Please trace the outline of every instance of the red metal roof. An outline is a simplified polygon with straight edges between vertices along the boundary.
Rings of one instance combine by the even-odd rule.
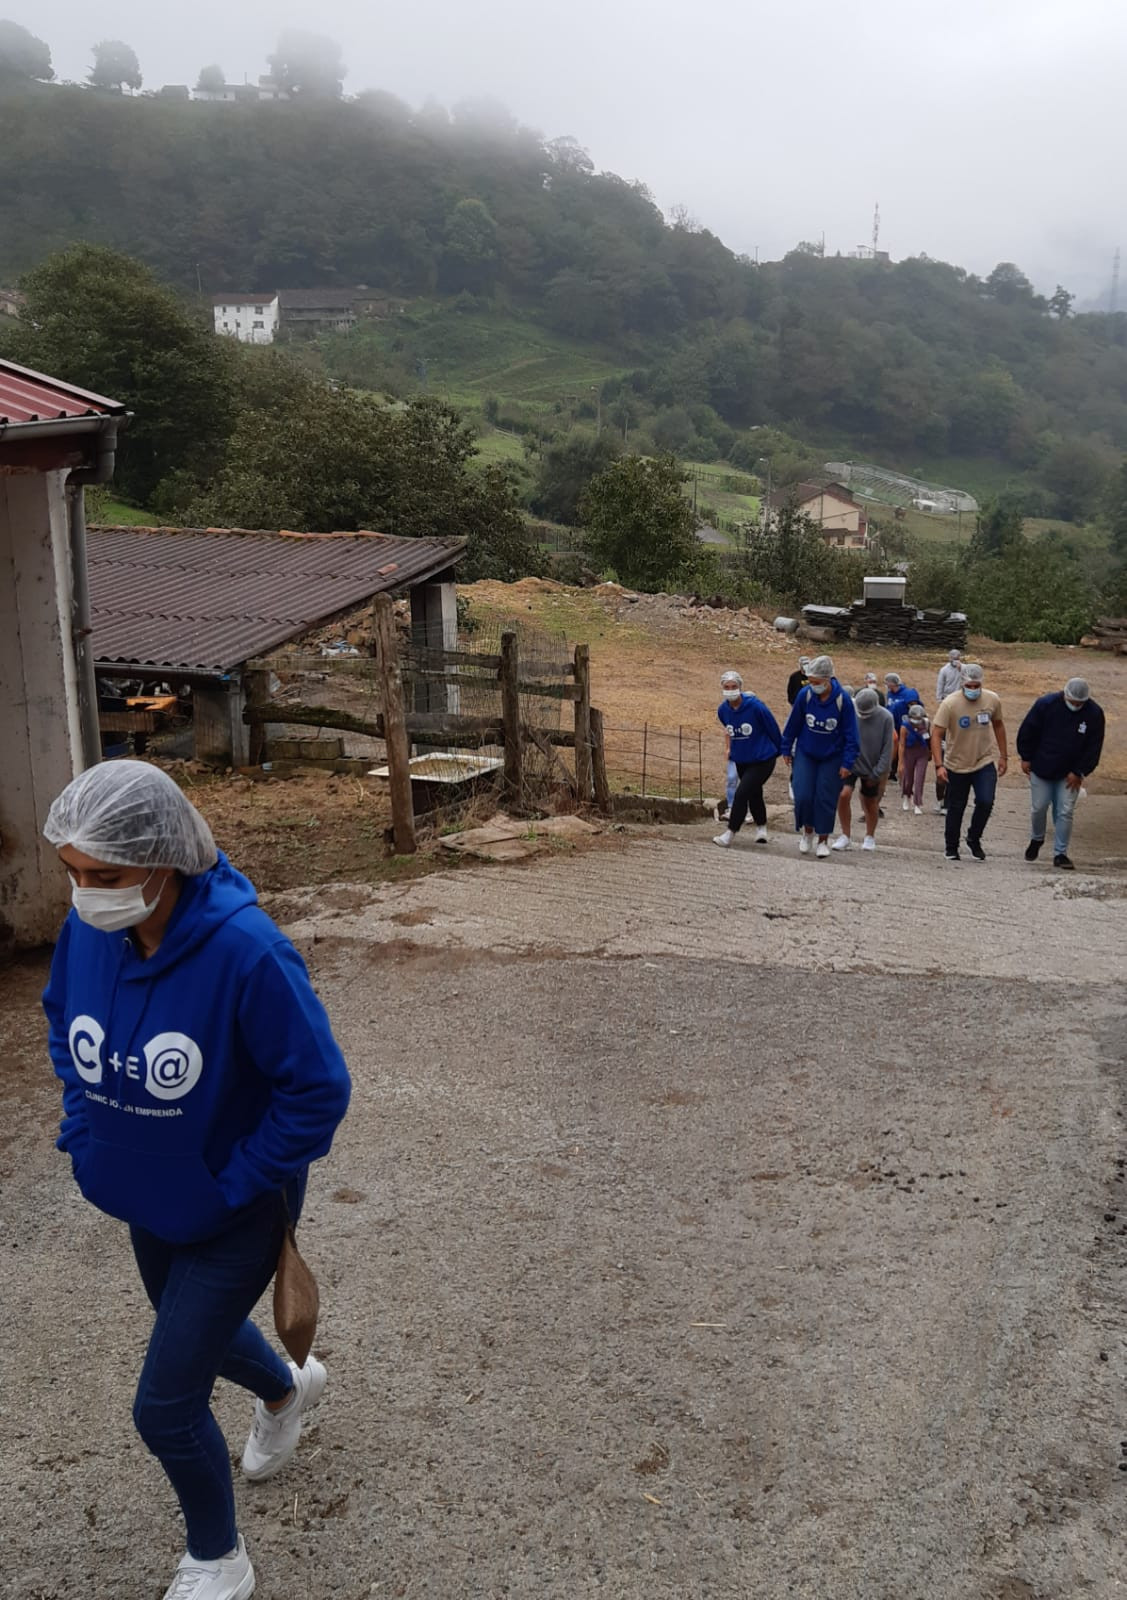
[[[91,526],[87,536],[94,653],[98,667],[222,674],[380,593],[409,587],[455,563],[466,547],[463,539],[400,538],[374,533],[311,535],[254,531]]]
[[[7,361],[0,361],[0,425],[45,422],[99,415],[123,415],[126,409],[124,405]]]

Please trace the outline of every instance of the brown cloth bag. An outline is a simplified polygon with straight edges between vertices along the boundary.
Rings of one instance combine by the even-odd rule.
[[[286,1228],[277,1264],[274,1282],[273,1307],[275,1327],[282,1344],[297,1366],[303,1367],[310,1353],[315,1335],[319,1309],[319,1291],[314,1274],[298,1250],[293,1227],[287,1215]]]

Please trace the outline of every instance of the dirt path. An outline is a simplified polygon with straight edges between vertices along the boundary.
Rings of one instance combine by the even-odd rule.
[[[326,1300],[321,1342],[333,1384],[294,1466],[272,1484],[238,1489],[243,1524],[270,1600],[573,1596],[721,1600],[1070,1600],[1121,1594],[1127,1346],[1122,1330],[1127,1251],[1121,989],[1127,934],[1121,800],[1092,796],[1074,851],[1091,868],[1068,879],[1022,862],[1023,795],[1006,785],[987,864],[943,864],[936,818],[889,817],[875,858],[800,859],[784,834],[764,850],[715,851],[705,825],[638,840],[621,850],[367,889],[294,891],[274,901],[309,957],[355,1072],[355,1103],[335,1152],[315,1180],[304,1233]],[[147,1321],[121,1231],[84,1207],[50,1145],[54,1093],[42,1067],[34,967],[5,981],[6,1143],[1,1151],[8,1335],[0,1359],[0,1557],[11,1592],[29,1600],[160,1593],[177,1556],[179,1533],[159,1471],[133,1438],[128,1412]],[[224,1389],[218,1410],[236,1452],[248,1419],[246,1400]]]

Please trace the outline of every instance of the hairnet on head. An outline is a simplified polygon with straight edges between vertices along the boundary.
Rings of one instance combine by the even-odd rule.
[[[799,657],[799,666],[805,670],[810,664],[810,658],[804,655]]]
[[[1087,681],[1080,677],[1074,677],[1067,681],[1064,690],[1065,695],[1070,699],[1077,702],[1084,702],[1090,698],[1090,687]]]
[[[903,680],[899,674],[893,671],[890,671],[885,673],[885,683],[901,684]]]
[[[198,875],[216,864],[217,849],[208,824],[171,778],[160,769],[140,761],[122,760],[96,765],[75,778],[52,804],[43,833],[54,846],[68,845],[99,861],[125,867],[174,867],[186,875]]]
[[[914,704],[908,708],[907,715],[911,721],[920,721],[924,720],[926,714],[922,705]]]
[[[982,665],[975,663],[963,663],[961,669],[963,682],[981,683],[984,676]]]
[[[961,651],[957,649],[953,648],[948,653],[949,660],[953,663],[958,662],[961,658]]]
[[[834,674],[834,663],[828,655],[821,655],[808,662],[807,672],[810,677],[817,678],[831,678]]]
[[[865,718],[871,717],[879,707],[879,695],[875,689],[868,687],[860,690],[855,697],[855,707],[859,716]]]
[[[722,673],[720,677],[720,683],[722,688],[729,682],[734,681],[742,687],[743,681],[741,674],[733,669]]]

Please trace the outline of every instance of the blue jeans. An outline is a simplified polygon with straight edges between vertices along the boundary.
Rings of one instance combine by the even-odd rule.
[[[1078,791],[1069,788],[1065,779],[1050,780],[1041,778],[1035,772],[1030,775],[1031,800],[1032,804],[1031,839],[1044,841],[1048,812],[1051,805],[1054,824],[1054,855],[1067,855],[1070,842]]]
[[[232,1227],[213,1238],[191,1245],[173,1245],[139,1228],[130,1228],[131,1240],[141,1278],[156,1316],[134,1403],[133,1418],[142,1440],[159,1460],[177,1496],[186,1522],[188,1552],[199,1561],[217,1560],[235,1548],[238,1539],[230,1461],[225,1439],[209,1407],[215,1378],[224,1377],[269,1402],[282,1400],[293,1386],[290,1370],[248,1318],[274,1274],[286,1222],[281,1194],[271,1192],[234,1215]]]
[[[997,783],[997,767],[993,762],[970,773],[952,771],[949,767],[946,799],[945,842],[947,854],[958,852],[961,827],[970,795],[973,790],[975,804],[967,834],[968,842],[978,843],[993,809]]]
[[[793,761],[792,780],[796,831],[811,829],[820,836],[828,836],[834,829],[838,798],[842,787],[840,751],[822,760],[816,760],[801,750],[796,750]]]

